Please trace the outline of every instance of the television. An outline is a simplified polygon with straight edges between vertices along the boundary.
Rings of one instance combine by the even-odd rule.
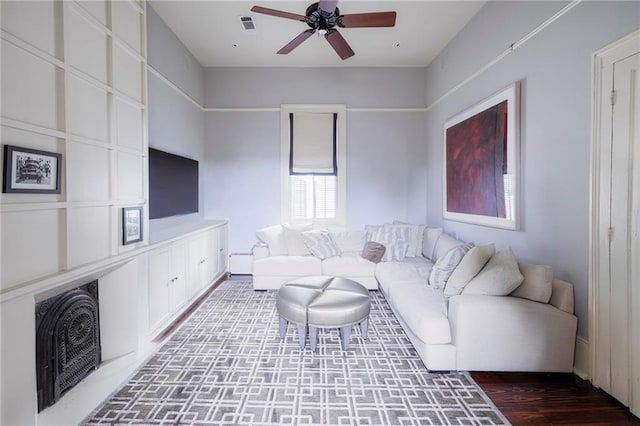
[[[193,213],[197,213],[199,209],[199,198],[198,161],[162,151],[149,147],[149,219],[154,219]]]

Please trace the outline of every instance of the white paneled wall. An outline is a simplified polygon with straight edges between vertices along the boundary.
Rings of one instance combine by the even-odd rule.
[[[146,239],[137,245],[123,246],[121,242],[121,208],[127,206],[143,205],[145,214],[144,227],[148,230],[147,169],[145,3],[134,0],[85,1],[0,1],[2,30],[1,97],[1,143],[62,154],[62,186],[60,194],[2,194],[2,255],[0,295],[34,281],[114,256],[148,243]]]

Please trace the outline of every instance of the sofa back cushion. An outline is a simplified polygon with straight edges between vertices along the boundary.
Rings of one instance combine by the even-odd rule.
[[[523,263],[519,263],[519,269],[524,278],[522,284],[515,289],[510,295],[527,299],[543,303],[548,303],[551,297],[553,286],[553,274],[552,269],[548,266]]]
[[[433,262],[434,249],[439,238],[443,232],[443,228],[432,228],[426,227],[423,236],[422,255]]]
[[[362,230],[345,231],[330,231],[331,238],[342,253],[361,253],[366,239],[366,232]]]
[[[431,260],[435,262],[440,258],[446,254],[450,250],[455,247],[465,244],[464,242],[460,241],[445,233],[442,233],[439,237],[436,243],[434,250],[433,255]]]
[[[454,270],[447,281],[444,291],[445,296],[450,297],[461,294],[466,285],[480,272],[495,253],[495,248],[493,244],[473,247],[468,251]]]
[[[288,255],[297,256],[310,255],[311,253],[305,244],[302,237],[302,232],[313,230],[313,224],[283,224],[282,226]]]
[[[522,282],[524,278],[520,271],[515,257],[510,248],[499,252],[492,256],[485,266],[467,285],[461,294],[476,294],[485,295],[506,296],[516,289]]]
[[[256,235],[258,239],[269,246],[269,252],[270,256],[274,256],[287,255],[288,253],[282,225],[276,225],[264,228],[263,228],[256,231]]]

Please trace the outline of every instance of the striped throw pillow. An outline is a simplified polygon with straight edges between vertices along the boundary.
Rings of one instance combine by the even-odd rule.
[[[470,243],[468,244],[459,245],[451,249],[444,255],[437,260],[432,269],[428,281],[430,286],[437,289],[444,289],[449,278],[464,256],[474,245]]]
[[[398,228],[384,226],[368,233],[367,238],[368,241],[373,241],[383,245],[387,248],[381,261],[402,261],[406,255],[409,244],[409,232],[408,228],[403,230]]]
[[[341,252],[332,239],[329,233],[325,231],[318,231],[314,230],[304,232],[301,234],[303,241],[311,253],[314,256],[322,260],[330,257],[339,256]]]

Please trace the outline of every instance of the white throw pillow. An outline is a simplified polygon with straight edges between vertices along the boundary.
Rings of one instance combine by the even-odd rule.
[[[467,252],[458,265],[453,271],[447,281],[444,291],[445,296],[450,297],[461,294],[466,285],[479,273],[495,253],[495,248],[493,244],[481,246],[476,246],[472,248]]]
[[[282,226],[288,255],[295,256],[299,256],[310,255],[311,253],[305,244],[302,237],[302,232],[309,231],[313,228],[312,224],[284,224]]]
[[[452,273],[461,261],[465,255],[474,245],[470,243],[457,246],[451,249],[435,263],[430,273],[428,283],[433,288],[440,289],[444,288],[448,280]]]
[[[269,227],[263,228],[256,231],[256,235],[259,240],[268,245],[269,249],[269,254],[272,256],[287,255],[288,253],[283,230],[282,225],[275,225]]]
[[[520,271],[515,257],[510,248],[499,252],[492,256],[492,257],[478,275],[472,279],[464,289],[462,294],[478,294],[485,295],[506,296],[516,289],[522,282],[524,278]]]
[[[311,254],[320,259],[323,260],[330,257],[338,256],[342,253],[340,251],[333,241],[330,235],[327,231],[306,231],[301,234],[303,240]]]
[[[524,278],[522,284],[515,289],[510,295],[527,299],[547,304],[552,296],[553,282],[553,273],[552,268],[548,266],[520,263],[519,268]]]

